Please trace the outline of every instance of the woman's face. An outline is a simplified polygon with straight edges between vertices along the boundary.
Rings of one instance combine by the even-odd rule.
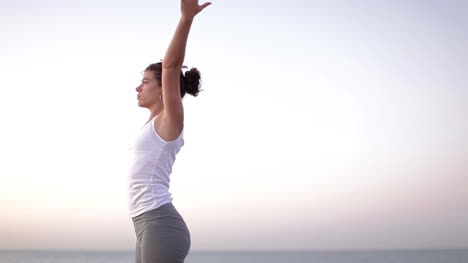
[[[141,107],[150,108],[154,105],[162,102],[162,89],[154,77],[154,73],[150,71],[144,71],[143,78],[141,83],[136,89],[137,93],[138,105]]]

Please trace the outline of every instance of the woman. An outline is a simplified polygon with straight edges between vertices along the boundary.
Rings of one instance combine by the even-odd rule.
[[[190,233],[183,219],[173,205],[171,195],[169,191],[169,178],[176,155],[183,145],[183,131],[184,115],[182,99],[186,93],[197,96],[199,91],[200,81],[200,73],[195,67],[188,71],[184,75],[181,71],[184,59],[187,39],[194,17],[211,3],[208,2],[200,6],[197,0],[181,0],[181,17],[174,35],[162,63],[151,64],[146,68],[141,85],[136,88],[138,105],[150,110],[150,117],[148,121],[141,129],[133,148],[134,157],[130,171],[129,192],[129,208],[137,237],[135,263],[170,263],[183,262],[188,253],[191,244]]]

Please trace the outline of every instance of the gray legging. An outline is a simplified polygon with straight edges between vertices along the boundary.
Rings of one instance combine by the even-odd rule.
[[[137,240],[136,244],[135,263],[183,263],[189,251],[191,243],[190,233],[182,217],[175,208],[171,202],[156,209],[144,213],[132,218],[134,225]]]

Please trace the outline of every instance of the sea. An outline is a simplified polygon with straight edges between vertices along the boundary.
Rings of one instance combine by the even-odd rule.
[[[184,263],[323,263],[431,263],[468,263],[468,249],[464,250],[393,250],[371,251],[262,251],[198,251],[190,252]],[[18,250],[0,250],[0,263],[134,263],[134,251],[42,251],[26,250],[22,251]]]

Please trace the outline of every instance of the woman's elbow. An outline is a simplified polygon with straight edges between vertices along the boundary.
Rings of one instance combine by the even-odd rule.
[[[163,69],[169,70],[172,69],[176,69],[180,70],[182,68],[183,60],[181,59],[176,58],[172,59],[167,59],[163,60],[162,65]]]

